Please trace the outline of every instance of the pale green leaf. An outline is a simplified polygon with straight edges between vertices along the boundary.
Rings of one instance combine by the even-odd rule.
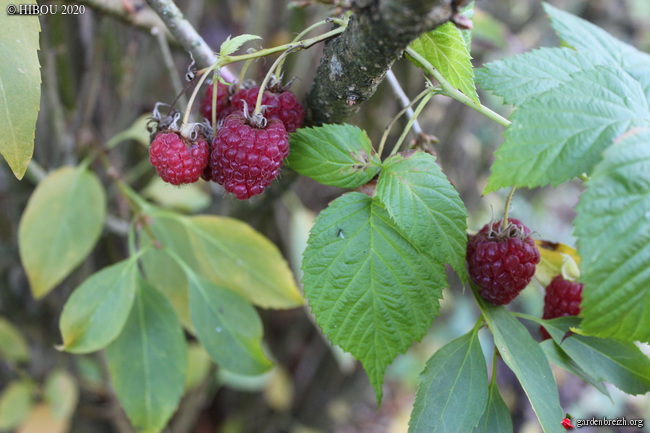
[[[209,355],[201,345],[197,343],[191,343],[188,345],[187,358],[187,370],[184,388],[186,392],[199,386],[207,377],[211,370],[212,361]]]
[[[1,1],[2,24],[0,28],[0,60],[0,129],[0,152],[17,178],[21,180],[33,155],[36,122],[40,105],[41,83],[40,63],[38,57],[40,25],[38,16],[10,16],[7,11],[10,6],[18,9],[21,5],[37,5],[35,1],[29,0],[16,5],[6,1]]]
[[[29,360],[29,349],[26,341],[21,333],[13,324],[3,317],[0,317],[0,359],[13,362],[24,362]]]
[[[231,290],[226,289],[202,278],[190,271],[188,275],[190,283],[190,308],[192,320],[199,340],[213,359],[219,366],[236,373],[250,375],[255,375],[263,373],[269,370],[273,364],[267,357],[261,345],[263,333],[262,323],[257,313],[247,300]]]
[[[605,63],[602,59],[577,52],[567,48],[542,48],[509,58],[489,63],[476,71],[476,81],[484,89],[492,91],[496,95],[503,97],[505,103],[519,106],[524,104],[529,98],[533,98],[563,83],[572,79],[571,74],[587,69],[593,69],[596,65]]]
[[[632,130],[621,138],[604,153],[602,162],[596,167],[577,208],[578,215],[574,222],[581,261],[582,279],[585,284],[581,306],[582,328],[585,333],[596,336],[631,341],[638,340],[650,342],[650,129]]]
[[[219,55],[222,56],[228,56],[233,53],[237,51],[242,45],[249,41],[263,39],[259,36],[250,34],[243,34],[235,37],[231,39],[230,36],[221,44]]]
[[[101,233],[106,213],[106,201],[103,187],[95,174],[83,168],[63,167],[51,173],[41,181],[32,195],[21,218],[18,234],[18,239],[21,259],[31,285],[32,293],[36,299],[44,296],[58,284],[85,259],[96,243]]]
[[[84,283],[75,290],[65,304],[60,320],[60,328],[63,339],[63,350],[74,353],[89,353],[103,348],[113,341],[120,333],[129,315],[133,302],[137,284],[137,259],[130,258],[107,267],[89,277]]]
[[[11,431],[27,418],[33,406],[34,402],[33,391],[34,393],[34,385],[30,382],[26,380],[8,382],[0,395],[0,431]]]
[[[435,157],[423,152],[417,152],[401,155],[395,155],[385,160],[377,185],[376,194],[398,226],[408,238],[424,252],[430,255],[440,263],[449,263],[460,276],[466,276],[465,252],[467,240],[466,209],[457,192],[436,163]]]
[[[433,67],[439,71],[447,81],[478,104],[479,100],[474,83],[474,73],[470,54],[466,43],[460,31],[453,23],[449,22],[431,31],[424,34],[411,43],[410,47],[430,62]]]
[[[472,432],[475,433],[512,433],[513,429],[512,418],[509,410],[501,395],[497,384],[496,377],[493,377],[488,388],[488,399],[486,408],[480,420]]]
[[[164,181],[158,176],[154,176],[142,192],[143,196],[157,203],[165,208],[171,209],[186,213],[195,213],[204,210],[210,205],[211,201],[210,195],[206,188],[206,184],[201,182],[185,185],[181,187],[172,185]]]
[[[287,161],[292,169],[323,184],[345,188],[354,188],[369,182],[379,171],[381,163],[365,131],[355,126],[347,124],[335,125],[331,124],[310,128],[301,128],[290,135],[291,152]]]
[[[171,306],[164,296],[143,280],[140,280],[131,312],[121,334],[106,350],[108,368],[113,386],[121,404],[136,430],[141,433],[158,433],[163,429],[176,409],[184,390],[187,357],[185,339],[179,322]]]
[[[54,415],[57,419],[63,420],[67,420],[71,418],[77,405],[79,396],[79,390],[76,380],[71,374],[62,369],[58,369],[51,372],[46,379],[44,396]]]
[[[198,273],[218,285],[232,290],[242,295],[252,303],[264,308],[291,308],[301,306],[304,302],[288,265],[276,246],[265,237],[245,223],[233,218],[210,216],[185,217],[151,207],[150,212],[154,218],[151,227],[162,246],[170,248]]]
[[[331,341],[361,361],[380,401],[384,370],[397,354],[402,353],[415,341],[422,337],[438,312],[442,289],[447,284],[444,268],[415,246],[396,226],[380,202],[361,193],[349,193],[333,201],[328,208],[319,215],[311,231],[303,262],[303,281],[305,293],[318,324]]]
[[[650,391],[650,359],[633,343],[604,339],[573,334],[565,338],[565,335],[569,328],[578,326],[580,321],[576,318],[560,318],[544,322],[544,326],[554,340],[568,356],[588,374],[597,380],[609,382],[625,392],[633,395],[644,394]]]
[[[632,126],[650,121],[648,102],[638,82],[618,67],[598,66],[593,69],[578,72],[572,75],[571,79],[532,99],[515,111],[511,117],[513,123],[505,132],[505,141],[496,153],[497,157],[485,193],[507,186],[533,187],[551,184],[556,185],[584,173],[590,173],[596,163],[601,159],[603,150],[611,144],[613,138],[621,134]]]
[[[545,433],[561,433],[565,431],[560,423],[564,416],[559,400],[557,386],[545,354],[523,325],[509,312],[501,306],[489,305],[477,296],[483,314],[493,335],[496,348],[504,361],[516,376],[530,401],[533,409]]]
[[[465,433],[469,431],[479,422],[488,402],[488,386],[486,362],[478,338],[478,328],[452,341],[436,351],[428,361],[422,374],[409,424],[409,433],[454,433],[452,432]]]
[[[544,9],[550,18],[552,26],[562,41],[591,58],[608,63],[619,65],[634,78],[640,82],[648,98],[650,98],[650,55],[640,51],[634,47],[615,38],[602,29],[587,21],[544,2]]]

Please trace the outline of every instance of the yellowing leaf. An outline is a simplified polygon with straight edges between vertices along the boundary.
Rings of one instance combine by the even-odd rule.
[[[8,16],[9,1],[1,1],[0,11],[3,15],[0,27],[0,79],[0,145],[0,154],[5,158],[17,179],[22,179],[33,153],[36,120],[39,112],[41,79],[38,55],[40,25],[38,16]],[[27,0],[21,4],[36,4],[35,0]]]
[[[547,286],[554,277],[561,274],[566,279],[577,280],[580,274],[579,267],[580,261],[580,257],[577,251],[573,248],[565,244],[552,242],[544,240],[535,240],[535,243],[540,253],[541,259],[536,268],[535,278],[544,286]]]
[[[31,285],[32,294],[36,299],[45,296],[85,259],[92,249],[100,236],[106,212],[106,204],[104,189],[95,174],[83,168],[63,167],[49,174],[38,186],[32,195],[21,218],[18,234],[19,247],[21,259]]]

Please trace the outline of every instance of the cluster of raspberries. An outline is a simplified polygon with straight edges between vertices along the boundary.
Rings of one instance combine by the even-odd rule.
[[[535,274],[536,266],[540,261],[540,254],[532,238],[530,229],[519,220],[509,218],[506,226],[500,221],[487,224],[477,233],[468,237],[466,259],[470,278],[480,288],[479,293],[485,300],[495,305],[504,305],[510,303],[530,282]],[[579,314],[582,297],[583,284],[567,280],[558,274],[548,285],[545,293],[543,319],[551,319],[564,316],[574,316]],[[541,326],[540,331],[544,340],[551,337]]]
[[[244,88],[232,93],[232,87],[219,82],[217,86],[217,101],[213,104],[214,83],[208,87],[200,107],[201,113],[208,123],[212,120],[213,105],[216,109],[217,129],[213,135],[208,132],[211,128],[200,128],[189,134],[183,134],[176,128],[160,122],[150,147],[150,160],[163,180],[174,185],[193,183],[200,178],[218,183],[241,200],[247,199],[264,191],[278,175],[283,162],[289,153],[289,142],[288,133],[294,132],[301,125],[304,118],[304,110],[292,92],[275,87],[265,90],[262,96],[263,116],[252,118],[247,113],[255,107],[260,87]]]

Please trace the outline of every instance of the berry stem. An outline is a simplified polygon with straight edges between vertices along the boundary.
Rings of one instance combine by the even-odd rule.
[[[210,71],[214,70],[216,74],[218,74],[217,70],[219,70],[221,65],[218,62],[206,69],[197,72],[200,76],[198,81],[192,93],[185,110],[182,121],[182,124],[187,124],[189,120],[191,109],[198,93],[203,84],[208,76]]]
[[[508,216],[512,198],[516,189],[517,188],[513,186],[510,191],[507,197],[505,205],[504,215],[501,224],[500,231],[504,231],[506,228],[508,224]]]
[[[317,22],[313,24],[306,28],[297,35],[290,43],[296,43],[306,35],[314,29],[320,26],[331,22],[331,19],[326,19]],[[278,64],[277,69],[274,73],[276,77],[280,77],[282,68],[284,64],[284,59]]]
[[[407,124],[402,133],[398,139],[391,152],[391,156],[395,154],[398,151],[406,137],[412,126],[415,120],[419,115],[430,99],[436,94],[435,90],[431,90],[427,89],[428,93],[424,97],[415,110],[413,117],[410,118]]]
[[[424,67],[426,71],[434,77],[439,83],[445,95],[457,100],[494,121],[502,126],[507,127],[512,123],[507,119],[483,105],[474,101],[451,85],[442,75],[439,71],[438,71],[423,57],[411,48],[407,48],[406,53]]]
[[[390,122],[386,127],[382,136],[377,152],[381,156],[390,131],[399,118],[410,109],[411,109],[414,104],[431,92],[431,89],[426,89],[419,94],[402,109]],[[414,119],[414,116],[410,117]]]
[[[269,70],[260,86],[260,89],[257,98],[255,108],[252,115],[254,117],[261,113],[262,105],[263,95],[270,79],[278,65],[282,62],[287,55],[296,48],[293,48],[286,51],[279,56]]]
[[[412,108],[410,105],[410,101],[396,77],[391,68],[386,72],[386,77],[393,91],[398,98],[403,108],[406,108],[406,115],[410,118],[414,118],[414,113]],[[412,128],[415,134],[420,134],[423,132],[420,126],[418,121],[416,120],[413,124]]]

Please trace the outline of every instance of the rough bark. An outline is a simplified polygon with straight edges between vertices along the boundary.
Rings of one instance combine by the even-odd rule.
[[[327,42],[314,82],[307,99],[308,111],[308,123],[316,125],[327,123],[340,123],[357,111],[361,103],[371,97],[393,63],[402,56],[409,43],[423,33],[449,21],[456,12],[458,1],[450,0],[355,0],[354,5],[354,13],[345,32],[335,39]]]

